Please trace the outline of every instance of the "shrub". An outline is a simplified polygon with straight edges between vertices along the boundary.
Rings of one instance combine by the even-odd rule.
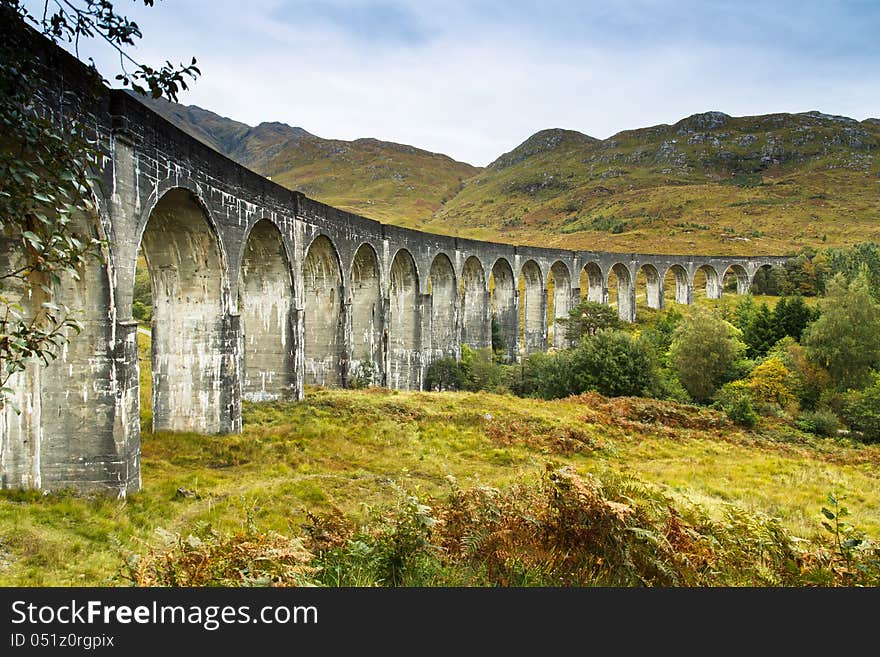
[[[462,389],[465,382],[465,377],[461,366],[455,359],[446,357],[436,360],[430,363],[426,371],[425,380],[425,386],[427,390],[436,391],[452,390],[453,391]]]
[[[593,336],[584,337],[576,348],[549,354],[532,354],[525,364],[521,394],[534,395],[547,399],[559,398],[591,391],[596,391],[607,396],[643,395],[657,388],[658,369],[649,346],[645,343],[622,331],[601,330]]]
[[[354,374],[349,379],[349,387],[356,389],[360,389],[369,387],[377,383],[378,368],[373,361],[368,360],[360,362],[355,370]]]
[[[759,417],[752,404],[752,398],[753,392],[746,381],[739,380],[724,385],[716,395],[716,404],[723,410],[730,420],[744,427],[751,428],[756,425]]]
[[[779,358],[774,357],[768,359],[754,368],[749,376],[748,386],[752,393],[752,400],[759,404],[766,404],[778,406],[784,408],[794,403],[795,399],[791,389],[792,374]]]
[[[184,538],[180,534],[163,533],[167,543],[164,548],[151,550],[147,555],[127,554],[124,566],[125,577],[135,586],[174,586],[193,587],[216,586],[293,586],[310,584],[315,571],[309,564],[315,556],[305,548],[299,538],[285,536],[276,532],[258,530],[249,520],[245,529],[229,534],[221,533],[206,526]]]
[[[850,390],[844,396],[844,403],[842,411],[842,417],[849,427],[860,434],[865,441],[870,442],[880,441],[880,373],[873,373],[873,385],[861,390]]]
[[[796,422],[797,427],[803,431],[824,436],[835,436],[839,425],[839,421],[836,415],[828,410],[818,410],[803,412]]]
[[[469,391],[501,391],[505,371],[504,367],[495,361],[494,354],[491,348],[472,349],[467,345],[461,345],[461,361],[460,366],[463,378],[462,388]]]

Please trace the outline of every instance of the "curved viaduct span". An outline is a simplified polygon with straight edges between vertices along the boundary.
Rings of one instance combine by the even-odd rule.
[[[89,107],[61,107],[58,93],[53,112],[86,116],[104,151],[103,190],[96,194],[98,217],[82,220],[82,228],[108,240],[105,263],[89,263],[78,280],[63,281],[62,301],[84,310],[82,334],[73,338],[56,361],[45,367],[33,366],[12,382],[20,415],[7,404],[0,418],[0,477],[3,487],[110,489],[121,495],[140,488],[140,444],[137,324],[132,318],[134,278],[139,246],[148,264],[154,298],[152,334],[153,429],[225,433],[241,429],[241,400],[302,398],[304,384],[343,386],[369,362],[377,383],[399,389],[421,389],[427,364],[440,357],[460,357],[460,346],[489,347],[495,318],[509,359],[565,343],[560,329],[548,346],[548,306],[552,303],[555,317],[563,316],[582,296],[607,303],[609,278],[616,277],[618,311],[625,321],[635,321],[636,275],[646,274],[648,306],[662,307],[667,273],[673,272],[676,302],[691,303],[696,272],[704,271],[708,297],[720,297],[725,273],[735,273],[738,293],[746,293],[758,268],[783,262],[783,257],[692,256],[571,251],[467,240],[387,225],[335,209],[284,188],[240,166],[182,132],[123,92],[105,90]],[[81,91],[82,66],[66,54],[52,52],[64,91]],[[546,293],[552,276],[552,299]]]

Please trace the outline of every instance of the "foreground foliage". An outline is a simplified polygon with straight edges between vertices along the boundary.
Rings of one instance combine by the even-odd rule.
[[[761,416],[753,429],[746,430],[712,408],[637,397],[606,398],[594,392],[549,402],[481,392],[407,393],[381,389],[329,390],[309,388],[305,402],[246,404],[243,434],[224,436],[145,432],[142,444],[143,490],[122,500],[55,493],[8,491],[0,492],[0,582],[4,585],[351,585],[566,585],[580,583],[670,586],[680,583],[723,586],[737,582],[826,586],[870,580],[873,538],[880,535],[880,447],[838,437],[821,439],[780,418]],[[841,541],[866,533],[847,566],[822,522],[828,491],[846,497],[854,532]],[[845,577],[843,572],[860,564],[869,570]]]
[[[824,525],[834,538],[831,547],[806,549],[775,519],[729,507],[721,520],[712,520],[697,506],[682,507],[632,477],[618,477],[603,482],[590,475],[582,478],[572,468],[548,466],[538,483],[520,483],[500,490],[482,485],[463,491],[453,477],[448,477],[451,491],[446,500],[428,500],[398,488],[397,504],[376,510],[365,524],[358,527],[337,512],[311,515],[304,526],[306,550],[300,540],[250,529],[227,536],[212,532],[203,537],[176,538],[168,550],[131,560],[129,575],[135,585],[182,585],[479,586],[731,586],[880,585],[880,546],[854,535],[854,527],[839,520],[849,513],[830,495],[835,512],[823,507]]]

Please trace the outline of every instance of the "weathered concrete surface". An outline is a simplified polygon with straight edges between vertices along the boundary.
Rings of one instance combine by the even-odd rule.
[[[246,242],[239,277],[239,305],[242,334],[242,397],[249,401],[265,401],[293,398],[296,393],[294,362],[295,358],[295,320],[293,316],[293,290],[290,264],[278,229],[268,221],[260,221],[255,224]]]
[[[635,320],[635,279],[641,270],[648,280],[648,304],[661,305],[663,285],[675,285],[677,302],[690,304],[698,269],[706,274],[707,296],[720,296],[725,273],[736,275],[738,292],[745,292],[759,267],[783,263],[784,258],[600,253],[526,247],[455,238],[391,226],[335,209],[286,189],[238,165],[186,135],[124,92],[104,90],[96,99],[89,94],[86,69],[78,61],[38,37],[25,35],[26,47],[57,73],[57,85],[47,93],[47,110],[56,116],[75,115],[90,127],[105,156],[101,171],[104,193],[97,193],[98,216],[83,222],[83,228],[108,240],[107,262],[89,264],[78,281],[65,281],[61,301],[85,310],[84,330],[49,367],[32,366],[12,381],[20,416],[7,405],[0,414],[0,486],[48,489],[108,490],[121,495],[140,488],[140,434],[136,325],[131,309],[138,249],[146,255],[153,287],[153,419],[155,428],[223,433],[241,430],[241,399],[301,398],[304,384],[345,385],[367,369],[375,374],[374,382],[401,389],[421,389],[426,366],[435,358],[460,355],[460,345],[489,346],[493,321],[508,361],[547,348],[548,329],[581,296],[607,304],[609,276],[618,280],[618,311],[627,322]],[[10,267],[17,256],[8,240],[0,244],[0,266]],[[547,282],[552,273],[554,317],[548,317]],[[554,346],[563,346],[561,331],[553,330]]]

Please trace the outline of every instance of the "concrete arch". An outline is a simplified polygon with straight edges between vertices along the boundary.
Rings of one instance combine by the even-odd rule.
[[[493,341],[499,343],[492,346],[503,352],[508,362],[513,362],[516,357],[518,346],[518,331],[517,288],[511,265],[505,258],[498,258],[493,265],[489,280],[491,325],[496,327],[494,331]]]
[[[85,480],[89,488],[115,491],[120,494],[138,487],[137,471],[139,452],[137,437],[139,422],[136,403],[121,409],[117,406],[117,395],[130,388],[133,403],[137,395],[137,381],[118,381],[118,387],[108,385],[108,380],[116,380],[118,365],[137,366],[136,324],[124,335],[115,335],[114,310],[109,259],[104,263],[88,257],[77,269],[77,276],[64,272],[56,283],[43,275],[33,274],[27,287],[14,278],[4,280],[3,294],[7,303],[19,304],[23,321],[37,319],[46,311],[41,305],[50,299],[42,285],[51,289],[56,303],[67,305],[83,332],[64,331],[69,341],[57,352],[57,358],[44,365],[35,358],[27,362],[24,370],[12,374],[5,384],[10,390],[10,401],[0,406],[0,487],[16,487],[55,490],[71,487],[82,488]],[[0,233],[0,272],[11,272],[26,264],[23,254],[20,234]],[[103,226],[97,215],[72,216],[71,230],[84,240],[104,238]],[[126,424],[126,412],[134,414],[134,425]]]
[[[664,288],[670,272],[673,276],[673,283],[675,291],[674,296],[675,302],[681,304],[688,304],[692,303],[692,288],[688,274],[683,266],[675,264],[668,267],[664,273],[663,282]]]
[[[411,261],[416,279],[421,283],[427,280],[423,281],[422,270],[419,265],[419,262],[410,249],[404,246],[401,246],[396,249],[392,249],[393,253],[390,261],[392,264],[401,255],[406,258],[407,256]],[[420,292],[426,292],[426,290],[420,290]],[[451,262],[454,259],[450,258]]]
[[[398,389],[421,389],[421,340],[419,284],[418,272],[412,255],[405,249],[399,249],[394,258],[389,274],[389,321],[386,352],[387,364],[387,386]]]
[[[375,250],[370,243],[362,243],[353,256],[350,271],[351,301],[350,311],[351,325],[351,372],[357,375],[365,375],[369,373],[373,378],[372,383],[381,383],[383,368],[382,336],[384,328],[384,320],[380,262]]]
[[[489,297],[484,269],[479,259],[475,256],[469,256],[465,262],[463,267],[460,287],[461,301],[462,333],[462,342],[473,348],[489,347],[491,343],[491,330],[489,312]]]
[[[546,294],[541,271],[536,261],[530,259],[525,262],[520,270],[519,285],[521,304],[520,312],[521,322],[520,328],[521,344],[525,354],[529,354],[546,349]]]
[[[607,289],[605,283],[606,278],[599,264],[595,262],[588,262],[582,268],[579,276],[581,293],[588,301],[599,303],[607,303]]]
[[[153,295],[152,346],[152,406],[154,430],[195,431],[213,433],[230,430],[223,413],[230,403],[223,391],[231,386],[222,374],[232,368],[227,361],[235,356],[225,310],[228,306],[227,272],[221,244],[204,205],[186,188],[173,188],[165,193],[153,208],[141,236],[141,247],[149,271]]]
[[[784,294],[785,267],[781,262],[765,262],[756,266],[754,271],[749,280],[749,285],[748,292],[758,294],[780,295]]]
[[[721,277],[721,281],[722,287],[727,274],[732,273],[736,278],[736,293],[739,295],[743,295],[748,294],[751,284],[751,278],[746,270],[742,265],[734,263],[727,267]]]
[[[429,361],[443,358],[458,358],[460,350],[457,334],[458,298],[455,272],[451,261],[446,254],[440,253],[434,259],[431,265],[428,284],[431,297],[431,336]]]
[[[653,264],[645,263],[639,268],[638,273],[643,273],[645,277],[646,291],[646,303],[649,308],[658,309],[663,308],[663,279],[661,278],[657,269]]]
[[[619,317],[622,320],[630,323],[635,322],[636,317],[635,310],[635,282],[629,268],[625,265],[619,262],[612,265],[608,273],[608,279],[606,279],[606,288],[611,287],[608,281],[613,273],[616,280],[616,303]]]
[[[696,288],[697,275],[702,272],[705,277],[705,293],[707,299],[720,299],[722,294],[721,281],[718,272],[712,265],[704,264],[696,268],[691,279],[691,287]]]
[[[270,221],[263,219],[254,224],[243,244],[238,286],[242,352],[242,398],[251,401],[264,401],[296,397],[296,379],[294,370],[295,352],[295,324],[293,320],[294,294],[290,263],[281,233],[276,225]]]
[[[304,383],[328,386],[337,386],[343,384],[344,331],[342,275],[340,260],[335,246],[326,235],[321,234],[314,238],[308,248],[303,265],[303,335],[304,357]]]
[[[557,322],[559,318],[567,319],[569,311],[572,307],[572,298],[571,275],[567,265],[561,261],[555,261],[550,268],[550,275],[553,279],[552,310],[550,317],[550,328],[552,332],[552,345],[556,348],[564,348],[567,344],[564,327]]]

